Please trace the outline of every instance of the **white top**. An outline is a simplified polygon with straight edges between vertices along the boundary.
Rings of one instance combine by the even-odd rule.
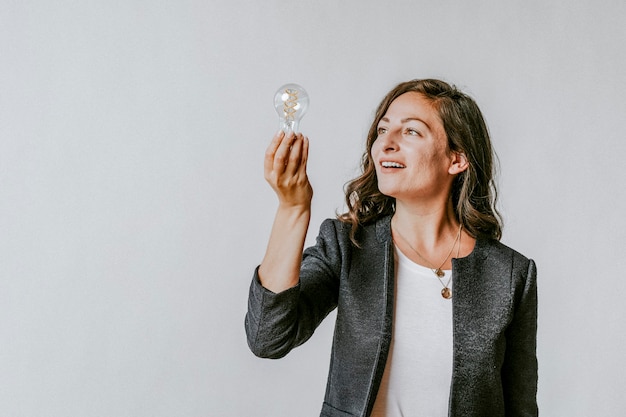
[[[417,264],[409,259],[396,247],[395,254],[396,278],[392,342],[382,381],[373,410],[372,417],[405,417],[409,416],[444,417],[448,415],[448,406],[452,369],[453,351],[452,324],[452,299],[443,299],[441,292],[443,285],[431,269]],[[452,272],[446,269],[442,282],[447,284]]]

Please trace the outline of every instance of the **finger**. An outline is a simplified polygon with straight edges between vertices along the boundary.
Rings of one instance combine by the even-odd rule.
[[[266,150],[264,161],[264,167],[266,174],[273,169],[274,160],[275,154],[281,143],[286,133],[282,130],[279,130],[274,136],[267,149]]]
[[[299,170],[301,163],[302,158],[303,138],[301,134],[298,134],[292,144],[290,151],[289,156],[285,170],[285,174],[288,176],[294,176]]]
[[[290,153],[291,148],[294,141],[296,137],[293,132],[288,132],[283,138],[274,155],[273,166],[273,170],[279,173],[283,173],[286,167]]]
[[[306,175],[306,170],[308,161],[309,145],[309,141],[308,137],[303,137],[302,143],[302,147],[301,158],[299,167],[298,172],[298,174],[302,175]]]

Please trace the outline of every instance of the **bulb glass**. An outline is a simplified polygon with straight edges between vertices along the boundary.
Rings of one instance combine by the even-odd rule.
[[[274,97],[274,106],[279,117],[280,129],[286,131],[291,131],[298,132],[300,121],[308,109],[309,103],[309,98],[308,94],[304,88],[297,84],[291,83],[282,86],[278,89]]]

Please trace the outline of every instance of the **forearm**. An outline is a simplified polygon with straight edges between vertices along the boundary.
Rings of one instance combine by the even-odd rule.
[[[293,348],[300,345],[310,338],[321,321],[337,306],[338,286],[342,257],[334,221],[327,220],[322,225],[315,245],[306,249],[303,257],[297,250],[298,258],[296,269],[299,275],[292,286],[279,292],[272,291],[261,282],[260,268],[269,265],[269,261],[256,269],[250,288],[246,321],[246,332],[250,348],[258,357],[277,358],[284,356]],[[282,260],[279,264],[279,268],[285,268],[284,258],[279,249],[277,253]]]
[[[265,255],[258,271],[260,281],[263,286],[274,293],[278,293],[295,286],[298,282],[303,249],[310,219],[310,205],[296,206],[290,206],[280,205],[277,211]]]
[[[248,310],[245,320],[245,328],[249,347],[256,356],[275,359],[285,356],[296,345],[298,309],[297,305],[299,298],[299,286],[276,294],[263,287],[260,283],[257,270],[250,286],[248,302]]]

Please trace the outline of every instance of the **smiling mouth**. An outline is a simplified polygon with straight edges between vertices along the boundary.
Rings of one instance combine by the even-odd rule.
[[[380,163],[383,168],[405,168],[405,166],[397,162],[386,161],[384,161]]]

